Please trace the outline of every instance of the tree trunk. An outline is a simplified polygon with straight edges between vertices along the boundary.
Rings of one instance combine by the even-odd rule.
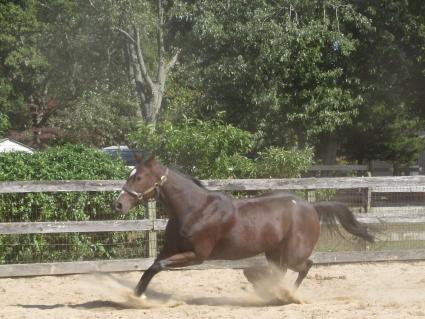
[[[147,123],[156,125],[159,115],[161,107],[163,95],[163,92],[157,87],[160,86],[156,84],[153,91],[148,103],[146,103],[142,106],[145,111],[145,115],[144,118]]]
[[[336,164],[337,148],[338,144],[337,143],[337,138],[335,134],[329,134],[325,142],[325,146],[324,151],[322,155],[322,158],[323,164],[328,165],[332,165]]]
[[[126,36],[126,56],[127,68],[130,81],[135,87],[139,101],[141,115],[146,123],[156,125],[160,112],[165,86],[166,78],[169,71],[177,62],[179,51],[175,52],[167,62],[164,41],[164,9],[162,0],[157,0],[158,19],[157,22],[157,50],[158,64],[156,70],[156,74],[150,75],[145,60],[145,48],[141,40],[140,27],[134,24],[126,27],[127,30],[115,28]],[[167,54],[170,56],[170,52]]]

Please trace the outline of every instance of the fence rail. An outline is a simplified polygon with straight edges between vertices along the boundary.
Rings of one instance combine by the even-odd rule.
[[[152,265],[154,258],[135,258],[133,259],[101,260],[93,261],[81,261],[67,262],[26,264],[6,265],[0,266],[0,277],[14,277],[31,276],[54,275],[79,274],[97,272],[116,272],[139,271],[145,270]],[[423,259],[425,255],[425,249],[408,250],[395,251],[367,252],[337,252],[333,253],[319,252],[315,252],[312,257],[313,263],[318,264],[351,263],[386,261],[415,261]],[[186,269],[194,269],[198,270],[211,268],[220,269],[241,269],[255,265],[258,266],[265,264],[265,259],[258,257],[247,258],[247,259],[231,261],[207,261],[203,264],[186,267]]]
[[[310,200],[315,201],[315,190],[332,189],[337,190],[360,189],[363,200],[363,213],[357,215],[360,221],[370,224],[386,224],[390,225],[407,224],[425,224],[425,205],[418,205],[382,207],[373,206],[372,199],[374,192],[385,195],[390,193],[425,194],[425,176],[409,176],[405,177],[347,177],[325,178],[233,180],[205,180],[201,182],[210,190],[225,191],[305,190]],[[130,232],[149,231],[149,257],[155,257],[157,245],[157,232],[165,229],[167,219],[157,219],[155,208],[150,204],[149,218],[141,220],[66,221],[50,222],[14,222],[0,223],[0,234],[44,234],[69,233],[124,232]],[[121,260],[52,263],[38,264],[0,265],[0,276],[19,276],[30,275],[63,274],[90,271],[94,269],[105,271],[116,271],[144,269],[150,264],[151,259]],[[98,191],[119,191],[124,181],[116,180],[112,181],[34,181],[0,182],[0,193],[76,192]],[[321,252],[315,254],[315,261],[321,263],[384,260],[410,260],[425,259],[425,249],[410,249],[412,250],[348,252]],[[380,241],[425,240],[425,232],[413,231],[406,235],[402,231],[395,230],[380,237]],[[236,267],[240,267],[238,263],[232,263]]]
[[[200,181],[210,190],[225,191],[295,190],[334,189],[345,189],[370,188],[374,191],[382,191],[389,190],[393,187],[406,187],[411,191],[419,191],[423,192],[425,188],[425,176],[401,176],[399,177],[343,177],[321,178],[299,178],[277,179],[238,179],[216,180],[204,180]],[[0,193],[19,193],[42,192],[105,191],[119,191],[124,183],[124,180],[83,180],[77,181],[66,180],[62,181],[28,181],[0,182]]]

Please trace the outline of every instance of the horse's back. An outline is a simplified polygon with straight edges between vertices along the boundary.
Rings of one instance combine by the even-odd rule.
[[[282,246],[283,242],[292,236],[292,234],[307,236],[309,231],[314,233],[316,229],[314,224],[318,224],[318,219],[317,214],[312,206],[304,200],[290,193],[280,192],[275,191],[256,197],[244,199],[238,199],[233,201],[235,216],[235,221],[233,227],[226,233],[218,244],[212,255],[212,259],[235,259],[244,258],[275,249]]]

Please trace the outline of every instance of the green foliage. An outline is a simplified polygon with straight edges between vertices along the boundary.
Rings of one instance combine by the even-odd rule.
[[[94,8],[91,2],[82,0],[74,1],[52,0],[26,1],[11,1],[0,4],[0,112],[6,114],[10,120],[10,131],[19,131],[21,141],[27,137],[22,131],[38,128],[54,127],[55,134],[60,135],[64,141],[99,146],[122,142],[138,115],[133,102],[137,97],[131,95],[131,90],[127,84],[128,74],[123,66],[124,62],[122,36],[112,32],[111,21],[98,14],[99,8]],[[75,115],[85,109],[86,121]],[[117,130],[111,130],[109,123],[115,123]],[[46,142],[51,145],[53,139]],[[82,126],[75,130],[77,124]]]
[[[0,113],[0,138],[4,137],[9,127],[9,121],[7,115],[1,112]]]
[[[82,146],[69,144],[62,147],[49,148],[43,151],[32,154],[20,152],[4,153],[0,153],[0,181],[39,180],[60,180],[103,179],[120,179],[126,176],[127,170],[123,163],[118,161],[113,160],[107,155],[97,150],[86,148]]]
[[[359,126],[380,126],[388,117],[376,118],[377,122],[372,123],[368,113],[377,113],[372,109],[383,105],[394,112],[403,107],[405,114],[404,123],[418,123],[417,115],[424,119],[423,103],[424,93],[425,4],[420,1],[327,1],[319,2],[302,0],[273,2],[221,1],[202,0],[179,7],[179,15],[193,23],[192,41],[184,65],[180,67],[179,72],[185,72],[176,91],[169,95],[170,109],[178,117],[180,113],[205,119],[213,118],[218,114],[224,114],[224,120],[241,128],[260,133],[264,144],[286,147],[312,145],[324,160],[328,159],[327,150],[331,150],[329,137],[334,137],[339,142],[343,142],[350,131]],[[400,148],[388,143],[369,144],[367,151],[355,159],[359,161],[375,153],[375,148],[387,147],[386,152],[377,151],[374,157],[393,161],[398,156],[396,166],[400,160],[409,162],[415,158],[418,148],[417,139],[418,129],[408,124],[410,134],[404,138],[404,147],[410,150],[403,154]],[[362,143],[358,143],[356,134],[350,134],[350,149],[341,156],[364,150]],[[388,122],[381,132],[387,140],[397,123]],[[393,153],[397,148],[401,153],[397,155]],[[179,103],[185,106],[177,110]]]
[[[311,165],[312,157],[311,150],[300,151],[296,150],[287,151],[279,147],[268,148],[258,154],[258,159],[246,156],[253,153],[255,148],[255,135],[219,121],[206,121],[185,119],[176,126],[166,121],[155,127],[140,122],[137,132],[131,137],[136,147],[148,151],[153,152],[166,164],[173,164],[181,166],[188,174],[202,178],[244,178],[267,177],[297,177]]]
[[[178,122],[186,118],[203,118],[199,115],[200,111],[198,103],[202,96],[202,92],[200,88],[199,80],[192,77],[188,77],[193,71],[189,66],[187,69],[185,65],[178,65],[170,75],[168,80],[167,89],[164,96],[164,108],[163,119],[173,122]]]
[[[252,147],[252,136],[249,132],[243,131],[231,125],[227,125],[217,121],[205,121],[184,119],[179,125],[174,125],[170,122],[166,121],[156,126],[139,123],[137,132],[132,135],[132,139],[138,148],[155,152],[165,164],[172,164],[181,166],[188,174],[202,178],[215,178],[228,176],[233,174],[232,168],[224,164],[233,158],[238,160],[234,163],[238,165],[237,170],[241,170],[241,173],[245,173],[245,169],[249,170],[240,157],[241,154],[246,154]]]
[[[330,137],[338,137],[340,142],[348,136],[350,148],[343,155],[360,161],[374,154],[382,159],[411,162],[419,148],[416,136],[425,114],[423,104],[425,97],[425,4],[421,0],[401,1],[328,1],[284,0],[280,1],[210,0],[190,1],[164,1],[164,61],[170,61],[177,49],[181,49],[176,66],[167,72],[167,85],[163,88],[165,113],[161,117],[174,122],[186,117],[208,120],[219,118],[225,122],[261,136],[261,146],[296,147],[314,146],[317,154],[324,154]],[[41,126],[60,128],[66,132],[62,140],[100,146],[121,142],[143,114],[135,111],[136,104],[152,93],[142,77],[137,78],[136,56],[126,32],[134,37],[133,26],[139,27],[146,69],[154,82],[158,80],[157,74],[159,59],[157,37],[158,26],[157,3],[152,1],[123,0],[119,1],[85,0],[23,0],[0,2],[0,135],[26,130],[31,139],[35,120],[28,106],[32,97],[41,113]],[[381,130],[385,140],[397,135],[395,128],[407,124],[409,132],[401,143],[378,142],[374,144],[365,139],[367,148],[354,140],[373,126],[378,127],[385,121],[389,124]],[[406,114],[403,119],[395,119],[379,111],[382,106],[394,113],[401,109]]]
[[[68,145],[63,147],[52,148],[33,154],[18,152],[0,154],[0,181],[39,180],[97,180],[124,179],[128,173],[128,169],[121,161],[113,160],[107,155],[99,151],[76,145]],[[110,192],[66,192],[58,193],[0,194],[0,218],[1,222],[68,221],[114,219],[118,218],[111,212],[111,204],[117,194]],[[42,235],[19,235],[15,236],[7,235],[0,236],[0,262],[30,261],[30,256],[38,255],[45,260],[54,260],[58,257],[62,260],[114,256],[119,254],[113,244],[124,240],[125,234],[114,234],[109,237],[111,247],[102,245],[106,242],[101,240],[94,234],[59,234],[53,237]],[[63,242],[73,246],[72,251],[64,251],[62,246],[56,253],[49,250],[56,242]],[[143,214],[143,210],[135,210],[128,218],[137,218]]]
[[[354,20],[362,27],[369,23],[350,7],[342,5],[339,1],[318,3],[309,1],[254,2],[238,1],[215,1],[206,0],[197,2],[192,6],[193,33],[198,45],[196,53],[200,58],[192,60],[199,61],[196,75],[201,79],[203,97],[199,102],[207,117],[224,110],[226,114],[226,120],[248,130],[261,132],[266,145],[289,146],[315,144],[322,133],[330,133],[350,123],[358,112],[357,108],[362,101],[356,92],[358,85],[358,80],[347,65],[360,42],[352,37],[346,25]],[[338,21],[334,16],[338,9]]]
[[[364,101],[356,121],[346,131],[347,140],[345,155],[360,162],[375,159],[387,160],[393,162],[396,174],[400,174],[408,165],[416,161],[418,152],[425,149],[423,139],[419,139],[419,133],[423,130],[425,117],[423,112],[425,63],[423,56],[425,45],[425,3],[421,1],[369,1],[355,3],[353,7],[371,22],[371,29],[354,35],[362,40],[351,64],[359,76],[361,91]]]
[[[384,104],[372,106],[360,114],[362,121],[357,122],[347,134],[347,143],[343,146],[347,149],[346,154],[351,158],[357,159],[360,161],[369,161],[377,158],[389,160],[393,163],[396,175],[406,171],[409,165],[415,164],[416,159],[416,155],[421,151],[425,149],[425,140],[419,136],[419,132],[423,130],[424,122],[417,117],[410,115],[405,105],[389,108]]]
[[[37,45],[44,30],[42,24],[37,20],[36,13],[36,4],[32,1],[25,0],[17,3],[9,1],[0,3],[0,112],[7,114],[11,121],[12,127],[22,129],[27,122],[29,118],[25,108],[25,102],[28,98],[41,84],[43,80],[42,75],[48,63]]]
[[[128,133],[135,129],[137,118],[137,104],[124,98],[124,92],[110,89],[108,93],[106,89],[97,91],[85,91],[82,96],[72,103],[64,110],[58,113],[51,122],[63,130],[64,134],[63,140],[88,146],[103,147],[113,145],[124,145]]]
[[[60,261],[90,260],[97,259],[135,258],[147,255],[146,233],[128,233],[119,232],[106,234],[94,233],[78,233],[47,235],[36,234],[14,235],[4,235],[0,236],[0,264],[9,263],[55,262]]]
[[[260,153],[257,170],[258,170],[257,176],[265,178],[270,177],[283,177],[290,178],[301,177],[301,173],[306,172],[311,165],[313,160],[313,153],[312,149],[298,150],[286,150],[276,147],[269,147]]]

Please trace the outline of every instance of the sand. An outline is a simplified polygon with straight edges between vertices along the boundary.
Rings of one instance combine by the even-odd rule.
[[[140,273],[136,272],[104,275],[100,274],[22,278],[0,278],[0,318],[35,318],[39,319],[78,318],[84,319],[89,318],[231,318],[245,319],[254,318],[376,318],[414,318],[425,317],[425,262],[414,262],[406,263],[393,262],[385,263],[354,264],[325,266],[314,266],[300,289],[292,295],[288,285],[281,284],[282,291],[286,291],[289,298],[302,303],[276,304],[259,296],[245,279],[241,270],[221,269],[199,270],[185,270],[162,272],[153,279],[146,300],[132,298],[132,289],[140,277]],[[284,282],[295,280],[295,273],[289,273]]]

